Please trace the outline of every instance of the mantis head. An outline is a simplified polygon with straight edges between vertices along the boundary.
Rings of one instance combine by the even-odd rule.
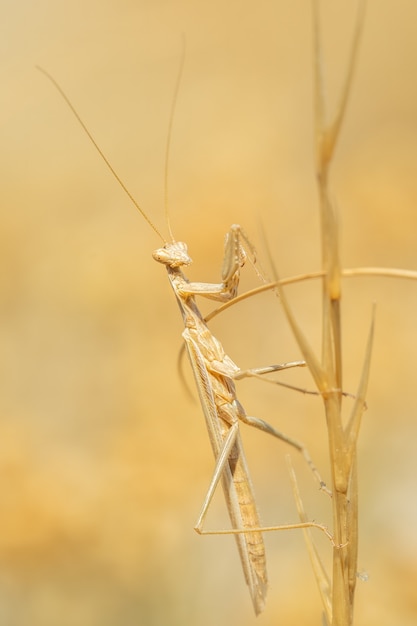
[[[173,242],[171,243],[167,243],[161,248],[154,251],[152,255],[155,260],[172,268],[176,268],[182,266],[187,266],[191,264],[192,260],[188,253],[187,245],[182,242]]]

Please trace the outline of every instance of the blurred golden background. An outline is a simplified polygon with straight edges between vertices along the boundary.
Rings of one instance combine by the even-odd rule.
[[[188,400],[175,369],[181,341],[181,320],[164,271],[150,257],[159,240],[120,190],[56,91],[34,65],[42,65],[61,83],[104,151],[144,209],[165,235],[163,169],[168,120],[184,32],[187,44],[186,62],[175,119],[169,174],[169,205],[174,234],[188,243],[194,263],[189,273],[193,280],[218,281],[224,236],[231,223],[241,223],[262,255],[261,223],[266,231],[281,276],[319,268],[318,220],[313,160],[312,9],[306,0],[179,2],[73,0],[69,2],[2,2],[0,141],[1,248],[0,622],[9,626],[137,626],[320,624],[321,607],[300,532],[267,535],[270,588],[266,613],[255,619],[232,537],[198,537],[192,529],[211,476],[213,461],[199,405]],[[368,400],[360,446],[360,567],[370,580],[358,583],[356,624],[415,626],[417,619],[416,581],[417,575],[416,432],[417,284],[383,279],[357,279],[344,283],[345,389],[354,392],[359,377],[372,303],[377,301],[377,326]],[[369,2],[356,76],[333,172],[333,192],[341,214],[342,260],[346,267],[371,265],[417,268],[417,4],[411,0]],[[300,358],[276,298],[266,295],[238,305],[211,324],[233,359],[244,368]],[[323,473],[327,476],[325,431],[319,399],[245,380],[237,387],[245,409],[306,442]],[[264,524],[295,522],[296,512],[284,460],[286,447],[258,432],[243,433]],[[329,107],[333,110],[344,71],[354,18],[353,2],[323,2]],[[305,284],[289,290],[295,310],[313,345],[320,348],[319,285]],[[310,518],[328,522],[329,504],[316,488],[302,462],[292,454]],[[206,523],[209,528],[228,527],[221,492]],[[307,374],[292,371],[282,378],[311,388]],[[258,283],[249,266],[244,272],[242,290]],[[326,559],[331,555],[329,543],[317,536]]]

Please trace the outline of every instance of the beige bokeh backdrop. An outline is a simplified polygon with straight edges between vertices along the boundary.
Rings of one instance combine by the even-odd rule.
[[[169,204],[174,234],[188,243],[194,262],[189,274],[196,280],[218,280],[224,234],[233,221],[244,225],[262,255],[261,222],[267,233],[273,254],[282,276],[319,268],[317,205],[313,172],[311,12],[308,0],[176,2],[74,0],[63,2],[21,0],[1,3],[0,207],[1,220],[0,622],[9,626],[137,626],[320,624],[320,605],[300,533],[268,535],[270,590],[266,613],[255,619],[231,537],[197,537],[192,530],[214,464],[199,406],[189,400],[179,380],[176,367],[182,324],[163,269],[150,258],[159,241],[113,180],[60,97],[34,65],[42,65],[60,81],[118,172],[163,234],[163,169],[168,116],[180,55],[182,32],[186,36],[187,54],[172,143]],[[355,391],[373,302],[377,301],[377,325],[369,399],[360,446],[361,510],[360,566],[370,580],[358,584],[357,625],[415,625],[417,618],[415,587],[417,573],[416,434],[417,284],[379,279],[360,279],[346,283],[344,299],[345,389]],[[417,268],[417,4],[412,1],[371,0],[349,109],[333,174],[333,190],[341,213],[342,257],[345,266],[376,265]],[[235,361],[246,368],[300,357],[275,297],[263,296],[234,308],[211,325]],[[259,415],[306,442],[323,473],[328,476],[325,433],[319,399],[248,381],[239,383],[239,393],[250,414]],[[289,523],[297,518],[284,461],[285,446],[246,429],[244,437],[264,523]],[[329,101],[334,105],[354,20],[352,2],[324,3]],[[291,288],[293,305],[314,346],[320,347],[318,284]],[[326,522],[329,506],[299,459],[293,456],[309,515]],[[228,522],[219,496],[207,521],[209,528],[223,528]],[[311,387],[306,374],[292,371],[282,378]],[[243,289],[258,284],[249,267],[244,273]],[[329,543],[317,537],[326,560],[330,553]]]

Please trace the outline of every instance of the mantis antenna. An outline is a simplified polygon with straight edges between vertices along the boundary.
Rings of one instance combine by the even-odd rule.
[[[157,228],[140,206],[129,190],[115,170],[105,155],[82,119],[73,105],[69,98],[56,80],[45,70],[39,66],[35,67],[46,76],[51,82],[61,95],[86,134],[104,162],[116,180],[134,205],[153,230],[165,244],[165,240]],[[170,129],[172,125],[170,121]],[[172,230],[169,228],[170,234]],[[167,149],[169,148],[169,143]]]
[[[180,63],[175,86],[174,93],[171,105],[166,146],[165,155],[164,184],[165,193],[164,196],[164,205],[165,219],[169,234],[173,242],[175,241],[171,227],[169,215],[168,190],[168,175],[170,151],[172,134],[173,124],[181,81],[185,62],[185,54],[186,48],[185,43],[185,37],[183,34],[182,39],[182,47]]]

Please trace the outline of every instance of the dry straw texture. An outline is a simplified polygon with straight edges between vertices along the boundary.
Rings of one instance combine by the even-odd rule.
[[[188,243],[194,264],[189,273],[194,280],[217,281],[225,233],[232,222],[241,223],[263,253],[257,236],[261,219],[281,276],[320,268],[318,212],[314,177],[311,6],[306,0],[262,2],[54,2],[22,2],[0,7],[1,24],[8,26],[1,40],[2,97],[0,110],[2,354],[0,444],[0,622],[13,626],[218,625],[320,624],[320,605],[300,532],[267,535],[270,589],[267,611],[255,619],[231,537],[198,537],[191,531],[213,466],[200,409],[186,398],[175,369],[182,325],[163,270],[150,257],[158,241],[115,184],[56,93],[33,66],[43,65],[63,84],[99,142],[147,213],[163,229],[163,160],[168,116],[180,53],[181,32],[187,37],[187,59],[175,122],[170,173],[170,208],[174,234]],[[344,282],[343,307],[345,390],[356,391],[373,301],[377,302],[377,322],[368,401],[359,448],[361,546],[358,566],[369,574],[369,582],[359,582],[356,603],[357,625],[416,624],[416,401],[415,386],[417,286],[411,282],[364,278]],[[333,171],[332,189],[341,217],[341,259],[345,266],[374,265],[416,268],[417,180],[416,3],[379,0],[369,4],[354,88]],[[271,294],[252,299],[213,321],[212,328],[241,367],[259,366],[301,357],[279,304]],[[320,399],[248,381],[239,384],[239,394],[249,414],[258,415],[306,442],[321,471],[328,476],[325,433]],[[284,458],[285,447],[261,433],[243,433],[264,524],[296,522],[297,515]],[[354,20],[351,2],[323,3],[330,108],[340,85]],[[320,350],[320,287],[310,284],[290,288],[291,303],[314,348]],[[315,489],[308,471],[295,455],[294,462],[308,516],[330,523],[328,501]],[[208,524],[213,529],[227,524],[223,501],[217,498]],[[284,379],[310,388],[309,375],[291,372]],[[331,557],[327,540],[317,537],[327,560]],[[257,285],[248,268],[243,288]]]

